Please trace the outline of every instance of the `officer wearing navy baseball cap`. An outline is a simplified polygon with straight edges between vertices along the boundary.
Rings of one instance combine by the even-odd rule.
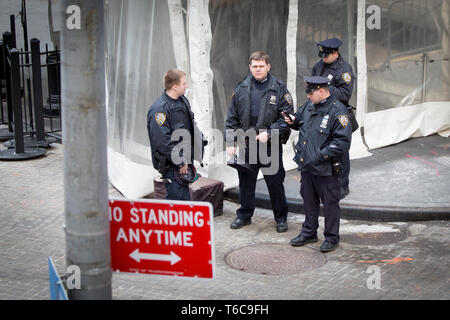
[[[330,38],[317,43],[317,46],[319,51],[318,56],[323,59],[316,63],[312,70],[312,76],[323,76],[329,80],[329,90],[332,95],[347,107],[350,121],[352,127],[352,131],[356,131],[358,127],[359,127],[352,109],[354,108],[348,104],[353,91],[354,77],[352,68],[343,58],[339,53],[339,49],[343,44],[342,40],[335,38]],[[342,198],[349,194],[349,182],[350,162],[349,155],[347,152],[342,159]]]
[[[300,234],[289,242],[294,246],[299,246],[318,241],[317,233],[320,202],[324,206],[325,228],[324,232],[325,240],[319,249],[323,252],[330,252],[336,249],[339,243],[340,208],[339,204],[341,189],[341,176],[339,162],[343,154],[348,153],[351,141],[352,130],[349,120],[347,108],[330,92],[328,79],[320,76],[304,77],[306,85],[306,91],[309,101],[299,108],[295,115],[285,114],[284,119],[291,129],[299,131],[298,141],[295,148],[295,161],[301,174],[301,182],[300,193],[304,202],[305,218]]]

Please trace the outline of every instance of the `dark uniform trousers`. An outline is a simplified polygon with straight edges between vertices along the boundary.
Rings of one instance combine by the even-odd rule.
[[[301,182],[300,193],[304,201],[305,220],[302,226],[301,234],[306,237],[312,237],[317,235],[317,230],[319,225],[318,221],[320,206],[320,199],[322,199],[324,211],[325,225],[324,235],[325,239],[333,243],[339,243],[339,236],[340,212],[339,200],[341,191],[341,179],[336,176],[322,176],[314,175],[306,171],[301,171]]]
[[[288,210],[284,187],[283,183],[285,178],[285,171],[282,159],[282,147],[280,143],[279,158],[278,157],[279,168],[275,175],[263,175],[268,189],[275,220],[277,222],[287,221]],[[258,160],[258,164],[250,164],[253,170],[238,170],[239,182],[239,194],[241,206],[237,211],[237,217],[243,219],[252,218],[255,208],[255,190],[259,169],[268,165],[262,165]],[[270,145],[267,149],[270,150]]]

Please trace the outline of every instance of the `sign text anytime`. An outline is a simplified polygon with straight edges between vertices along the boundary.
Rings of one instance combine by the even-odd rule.
[[[204,226],[204,220],[202,212],[167,210],[159,209],[157,215],[153,209],[141,208],[132,208],[130,211],[130,221],[134,224],[161,225],[180,226],[194,226],[200,228]],[[125,241],[123,242],[134,242],[139,243],[144,242],[148,244],[152,241],[156,241],[158,245],[164,244],[167,245],[192,247],[192,232],[182,231],[175,232],[171,230],[132,228],[125,229],[120,227],[115,242]],[[120,223],[123,218],[123,213],[120,207],[115,207],[110,214],[110,219]]]
[[[212,207],[209,203],[151,200],[133,201],[111,200],[109,215],[111,226],[111,257],[113,270],[129,272],[150,273],[184,276],[204,277],[208,278],[213,277],[213,259],[214,261],[212,238]]]

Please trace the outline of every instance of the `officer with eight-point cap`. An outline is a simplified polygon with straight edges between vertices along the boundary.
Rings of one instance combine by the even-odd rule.
[[[327,78],[316,76],[305,77],[306,91],[309,101],[299,108],[295,115],[285,114],[285,122],[293,129],[299,131],[299,138],[296,147],[294,160],[298,165],[298,169],[301,173],[301,185],[300,192],[304,203],[305,219],[300,234],[291,240],[291,245],[299,246],[318,241],[317,235],[319,211],[321,201],[324,207],[325,227],[324,234],[325,240],[319,249],[323,252],[329,252],[335,250],[339,243],[340,208],[339,203],[341,194],[341,175],[339,163],[343,155],[348,152],[350,145],[352,132],[347,109],[330,91]]]

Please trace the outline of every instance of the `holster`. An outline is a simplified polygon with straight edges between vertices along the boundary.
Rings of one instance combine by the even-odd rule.
[[[340,176],[342,171],[342,163],[339,159],[334,158],[331,162],[332,168],[332,175],[335,176]]]

